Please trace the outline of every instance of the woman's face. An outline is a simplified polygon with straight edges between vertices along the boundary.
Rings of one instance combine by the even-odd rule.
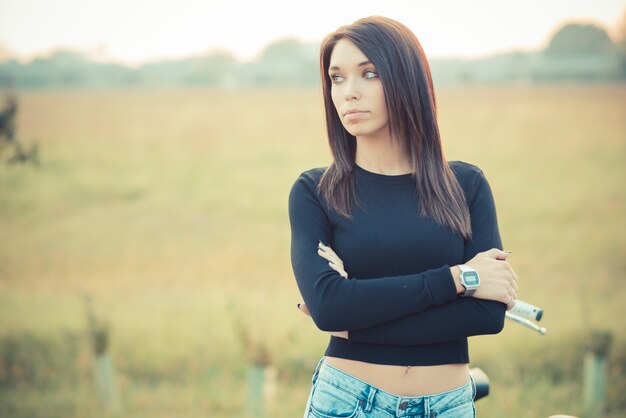
[[[382,84],[375,67],[356,45],[343,37],[337,42],[331,54],[329,68],[329,75],[331,82],[331,95],[335,108],[344,127],[350,134],[356,137],[363,136],[375,136],[379,134],[388,135],[388,116]]]

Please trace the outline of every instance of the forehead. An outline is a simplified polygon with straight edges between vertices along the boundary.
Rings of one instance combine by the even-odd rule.
[[[331,54],[330,59],[329,68],[334,67],[343,68],[356,67],[368,59],[358,47],[350,40],[342,38],[335,45]]]

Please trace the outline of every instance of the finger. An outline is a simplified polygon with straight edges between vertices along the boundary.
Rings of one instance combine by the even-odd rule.
[[[334,252],[331,247],[325,245],[320,242],[319,241],[318,248],[320,249],[324,252],[336,258],[335,262],[340,265],[343,265],[343,263],[339,256]]]
[[[319,255],[327,260],[332,262],[338,265],[343,266],[343,264],[341,260],[335,255],[328,253],[320,249],[318,249],[318,255]]]
[[[321,240],[318,245],[319,248],[328,253],[335,256],[336,257],[340,260],[341,260],[337,254],[332,248],[325,244],[322,244]]]
[[[335,254],[334,253],[330,255],[330,260],[337,265],[343,267],[343,263],[341,259]]]
[[[310,313],[305,303],[300,303],[298,306],[299,310],[303,313],[308,316],[310,316]]]
[[[330,250],[330,247],[324,244],[320,241],[318,244],[318,247],[323,249],[326,250]]]
[[[343,263],[340,259],[333,255],[327,254],[322,255],[324,258],[338,266],[342,268],[343,268]]]
[[[497,301],[507,305],[509,304],[512,297],[511,292],[510,294],[510,289],[507,285],[501,295],[497,297]]]
[[[329,266],[338,272],[340,275],[346,279],[348,278],[348,274],[347,273],[342,266],[339,266],[333,263],[334,262],[329,262]]]
[[[511,266],[506,262],[504,262],[507,270],[508,274],[506,277],[507,282],[511,287],[517,291],[518,290],[518,286],[515,273]]]
[[[328,260],[330,260],[331,255],[327,253],[321,249],[318,249],[318,255],[319,255]]]
[[[501,263],[504,268],[505,269],[507,274],[506,278],[509,283],[515,288],[517,289],[518,288],[517,281],[517,275],[514,270],[511,266],[507,261],[504,261]]]
[[[510,275],[513,280],[517,281],[517,275],[514,270],[510,263],[506,262],[505,261],[507,269]]]
[[[342,268],[344,267],[342,260],[338,258],[335,254],[330,254],[325,252],[321,250],[318,250],[318,254],[329,261],[333,262],[336,265]]]
[[[336,256],[336,254],[333,249],[329,246],[327,246],[323,244],[320,241],[319,246],[325,251]]]
[[[511,298],[511,300],[508,304],[507,302],[507,311],[510,311],[515,305],[516,298],[515,300],[515,298]]]
[[[318,253],[323,254],[328,257],[335,256],[337,255],[335,254],[327,248],[322,247],[318,247]]]
[[[508,297],[515,298],[517,298],[517,291],[509,284],[507,284],[507,293]]]
[[[501,250],[497,248],[492,248],[492,249],[485,251],[485,253],[488,257],[500,260],[504,260],[511,254],[510,250]]]

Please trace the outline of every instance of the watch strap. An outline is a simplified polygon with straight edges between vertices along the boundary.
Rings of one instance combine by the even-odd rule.
[[[459,296],[465,297],[469,297],[473,295],[476,291],[479,285],[473,286],[470,288],[467,287],[463,279],[463,273],[465,272],[469,272],[473,271],[476,272],[476,270],[468,266],[463,264],[459,264],[458,266],[461,271],[460,278],[459,276],[462,286],[466,289],[464,290],[466,291]]]

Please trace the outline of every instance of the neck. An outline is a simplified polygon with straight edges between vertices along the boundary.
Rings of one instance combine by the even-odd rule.
[[[402,145],[392,139],[390,135],[379,135],[377,136],[360,136],[356,138],[357,144],[356,150],[355,163],[364,169],[368,171],[385,175],[399,175],[412,173],[414,170],[407,152],[403,149]]]

